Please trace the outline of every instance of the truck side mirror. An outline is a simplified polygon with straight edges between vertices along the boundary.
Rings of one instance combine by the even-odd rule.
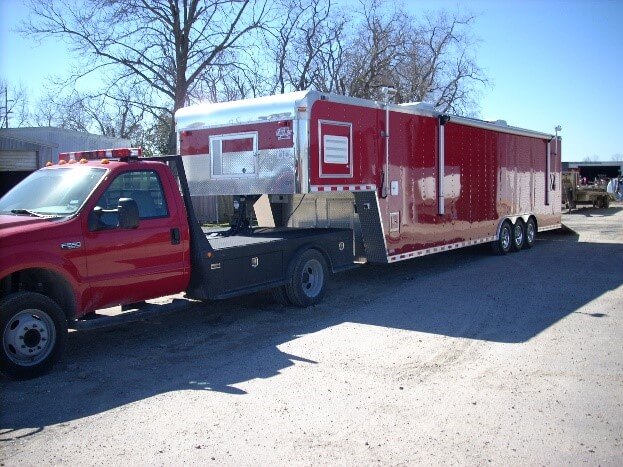
[[[139,213],[138,206],[135,200],[131,198],[120,198],[118,202],[119,227],[125,229],[134,229],[138,227],[139,223]]]
[[[88,227],[89,231],[97,231],[103,229],[104,227],[100,219],[103,213],[103,209],[99,206],[97,206],[89,213],[88,220]]]

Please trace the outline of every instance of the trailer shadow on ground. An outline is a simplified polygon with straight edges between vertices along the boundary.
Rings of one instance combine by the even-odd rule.
[[[75,420],[130,404],[167,392],[193,389],[218,391],[225,394],[244,395],[246,391],[236,386],[251,380],[273,377],[297,362],[313,365],[318,363],[307,355],[293,355],[280,350],[280,346],[299,337],[323,331],[346,322],[406,330],[429,335],[521,345],[572,313],[583,313],[582,306],[623,285],[623,244],[580,243],[573,232],[542,233],[533,249],[500,257],[492,256],[488,248],[477,247],[385,266],[367,266],[335,277],[323,304],[304,310],[292,309],[275,304],[265,295],[245,297],[208,304],[196,302],[177,312],[112,328],[70,333],[67,354],[52,373],[34,380],[17,382],[0,379],[0,443],[31,435],[44,427]],[[609,312],[588,314],[587,319],[608,319]]]
[[[565,216],[568,215],[580,215],[588,217],[592,217],[596,216],[601,217],[605,217],[617,215],[619,212],[623,211],[623,207],[619,206],[611,206],[607,208],[595,208],[591,206],[584,206],[586,207],[579,206],[571,210],[571,212],[565,209],[563,212]]]

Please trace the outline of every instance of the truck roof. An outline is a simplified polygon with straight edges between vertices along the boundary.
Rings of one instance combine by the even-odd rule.
[[[83,159],[78,160],[74,159],[60,159],[58,163],[53,163],[49,162],[44,168],[48,169],[67,168],[90,167],[96,167],[111,170],[121,167],[127,167],[128,164],[137,163],[160,162],[151,160],[141,160],[140,158],[120,159],[122,160],[102,158],[102,159],[91,160]]]

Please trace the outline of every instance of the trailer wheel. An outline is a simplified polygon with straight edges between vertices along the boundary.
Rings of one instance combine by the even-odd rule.
[[[523,247],[525,243],[525,238],[526,234],[525,225],[522,219],[517,219],[516,223],[514,224],[512,228],[511,249],[514,251],[520,251]]]
[[[510,222],[507,220],[505,220],[502,225],[500,229],[500,233],[498,239],[492,243],[494,253],[498,255],[504,255],[508,253],[511,249],[512,235],[512,230]]]
[[[604,209],[608,209],[609,208],[610,200],[608,196],[605,196],[603,199],[603,207]]]
[[[603,207],[603,198],[601,197],[597,197],[592,205],[598,209],[604,208]]]
[[[314,249],[308,249],[299,254],[293,261],[292,275],[289,282],[285,287],[286,294],[289,300],[293,305],[301,307],[306,307],[320,302],[325,294],[328,271],[325,259],[320,252]]]
[[[535,222],[533,218],[529,218],[526,224],[525,229],[525,239],[524,248],[531,248],[535,245],[537,231]]]
[[[26,379],[36,377],[49,371],[62,354],[67,340],[67,322],[61,309],[54,301],[44,295],[32,292],[21,292],[10,295],[0,302],[0,335],[2,339],[2,345],[0,355],[0,372],[11,378],[20,379]]]

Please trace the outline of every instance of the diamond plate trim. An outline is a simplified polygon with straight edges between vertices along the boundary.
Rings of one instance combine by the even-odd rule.
[[[360,223],[366,258],[370,263],[388,263],[386,242],[380,215],[377,196],[375,191],[358,191],[354,193]]]

